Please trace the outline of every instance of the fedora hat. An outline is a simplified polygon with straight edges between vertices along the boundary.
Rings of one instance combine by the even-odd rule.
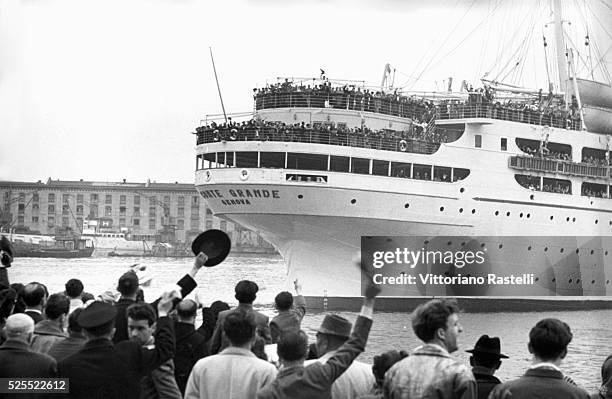
[[[199,234],[194,240],[191,247],[193,252],[196,256],[201,252],[207,255],[208,258],[204,265],[208,267],[214,266],[222,262],[226,258],[230,251],[231,245],[230,239],[226,233],[220,230],[212,229]]]
[[[510,358],[502,353],[501,355],[500,348],[500,339],[497,337],[490,337],[487,335],[482,335],[477,341],[474,348],[466,351],[466,352],[471,353],[480,354],[484,354],[496,356],[500,358]]]
[[[348,320],[336,314],[326,315],[321,325],[317,331],[319,333],[333,335],[346,338],[350,336],[352,325]]]

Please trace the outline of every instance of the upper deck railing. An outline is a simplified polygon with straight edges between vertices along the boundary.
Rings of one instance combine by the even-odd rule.
[[[509,160],[509,166],[514,169],[527,171],[546,172],[580,176],[599,179],[608,179],[610,175],[610,168],[607,166],[578,163],[565,160],[553,159],[541,157],[521,156],[511,156]]]
[[[351,131],[344,129],[321,129],[307,128],[300,126],[284,126],[280,127],[264,126],[239,125],[228,127],[219,126],[215,127],[198,127],[196,131],[198,144],[221,142],[250,141],[267,141],[324,144],[391,151],[430,154],[436,153],[441,143],[448,140],[445,134],[436,132],[425,139],[422,135],[418,136],[416,132],[411,136],[408,132],[372,131]]]
[[[487,118],[574,130],[581,130],[581,122],[578,115],[562,108],[558,107],[540,109],[532,104],[518,102],[505,104],[488,100],[479,93],[471,94],[468,101],[447,100],[437,101],[436,103],[399,95],[375,95],[358,92],[328,91],[320,90],[318,91],[260,92],[255,95],[255,109],[260,110],[282,108],[325,108],[369,112],[411,119],[420,123],[429,121],[433,118],[440,119]]]

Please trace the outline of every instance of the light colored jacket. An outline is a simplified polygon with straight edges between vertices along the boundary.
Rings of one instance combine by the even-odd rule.
[[[278,342],[283,331],[286,331],[291,329],[295,329],[299,330],[301,327],[301,322],[306,312],[306,303],[304,298],[301,294],[295,297],[294,305],[291,309],[284,311],[279,311],[278,315],[274,317],[270,323],[270,328],[272,343],[278,343]]]
[[[372,366],[368,364],[357,361],[353,361],[349,368],[332,384],[332,399],[355,399],[369,392],[376,381],[372,372]],[[326,363],[337,351],[330,351],[316,360],[312,361],[306,361],[305,366],[314,362]]]
[[[255,398],[258,390],[270,383],[275,379],[277,371],[274,365],[258,358],[249,350],[235,347],[228,347],[218,354],[201,359],[194,366],[188,380],[185,393],[185,399],[244,399]]]
[[[426,344],[418,348],[408,357],[395,364],[385,375],[384,388],[385,398],[396,399],[418,398],[423,399],[477,399],[477,387],[475,379],[469,367],[454,358],[443,348],[434,344]]]
[[[47,354],[52,346],[56,343],[64,340],[69,336],[57,324],[56,322],[45,319],[35,324],[34,335],[31,345],[32,350],[39,353]]]

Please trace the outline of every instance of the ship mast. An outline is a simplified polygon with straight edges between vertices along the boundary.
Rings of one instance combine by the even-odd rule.
[[[563,23],[562,17],[561,4],[561,0],[554,0],[553,5],[555,32],[556,52],[557,66],[559,77],[560,91],[566,93],[566,103],[568,102],[567,93],[567,85],[569,80],[568,75],[568,67],[567,54],[565,46],[562,23]]]

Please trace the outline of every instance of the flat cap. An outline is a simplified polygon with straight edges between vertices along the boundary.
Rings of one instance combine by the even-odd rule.
[[[102,326],[114,320],[117,314],[116,308],[111,304],[99,301],[95,301],[82,310],[77,319],[78,324],[83,328],[87,329]]]

